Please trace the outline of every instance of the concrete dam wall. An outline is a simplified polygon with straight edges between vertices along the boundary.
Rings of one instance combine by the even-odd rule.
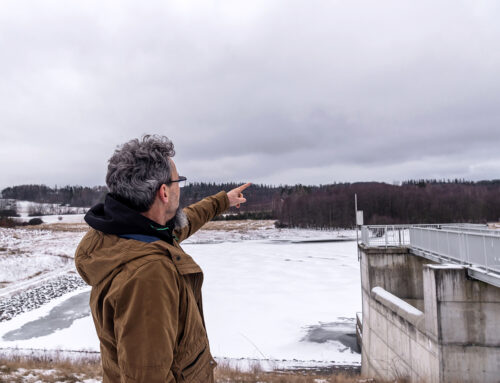
[[[425,258],[413,255],[407,247],[366,247],[362,243],[359,247],[360,253],[363,310],[362,321],[362,374],[388,379],[406,377],[412,382],[500,382],[500,288],[468,277],[464,266],[445,264],[437,264]]]

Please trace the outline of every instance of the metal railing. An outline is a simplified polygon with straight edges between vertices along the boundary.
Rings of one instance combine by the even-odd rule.
[[[441,228],[444,229],[454,231],[473,233],[492,235],[500,236],[500,230],[496,229],[489,228],[485,225],[473,224],[447,224],[445,225],[441,225]]]
[[[410,234],[409,229],[412,227],[434,227],[438,228],[442,225],[376,225],[362,226],[361,231],[361,241],[365,246],[372,247],[407,246],[410,244]]]
[[[361,233],[361,243],[368,247],[381,247],[402,246],[409,247],[414,254],[442,263],[457,263],[467,267],[469,275],[476,278],[500,287],[500,230],[490,229],[485,225],[463,224],[437,224],[433,225],[378,225],[362,226]]]
[[[361,243],[369,247],[392,246],[410,246],[410,228],[423,228],[444,229],[454,231],[473,233],[482,233],[490,235],[496,235],[500,236],[500,230],[490,229],[483,224],[444,223],[446,224],[428,224],[384,225],[369,225],[361,227]]]
[[[500,231],[491,229],[468,228],[470,227],[459,228],[451,226],[446,226],[440,229],[432,228],[410,227],[410,248],[414,250],[418,250],[430,253],[436,256],[440,259],[471,266],[479,267],[488,272],[492,271],[500,274]]]

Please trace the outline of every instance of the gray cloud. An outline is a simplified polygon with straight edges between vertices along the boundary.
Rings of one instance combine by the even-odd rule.
[[[426,177],[500,178],[500,94],[499,7],[497,2],[433,2],[389,1],[377,4],[366,1],[332,2],[323,1],[179,2],[85,2],[79,3],[8,1],[0,4],[0,160],[2,164],[1,186],[32,182],[52,184],[103,184],[107,159],[118,144],[147,132],[169,135],[176,144],[178,169],[192,180],[247,180],[270,183],[324,183],[336,181],[377,180],[387,181]]]

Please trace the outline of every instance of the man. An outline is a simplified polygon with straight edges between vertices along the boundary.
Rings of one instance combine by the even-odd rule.
[[[142,140],[134,139],[118,148],[109,161],[106,182],[110,191],[103,204],[96,205],[84,217],[91,228],[81,241],[76,251],[75,262],[79,274],[91,287],[90,306],[100,345],[103,370],[103,382],[213,382],[213,369],[216,364],[210,352],[204,321],[201,291],[203,272],[191,257],[182,250],[178,244],[194,233],[215,216],[229,208],[247,202],[242,193],[250,184],[243,185],[226,193],[222,191],[184,209],[179,209],[180,184],[187,179],[179,175],[172,159],[175,153],[173,143],[166,137],[145,135]]]

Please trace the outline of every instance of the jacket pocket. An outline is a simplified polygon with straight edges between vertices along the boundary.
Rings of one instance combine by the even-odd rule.
[[[201,359],[207,348],[205,347],[198,353],[194,355],[196,355],[194,359],[188,362],[186,366],[182,368],[182,370],[181,375],[185,380],[187,376],[192,375],[192,373],[196,370],[196,366],[197,364]]]
[[[189,360],[185,367],[183,367],[181,373],[182,381],[187,382],[201,382],[206,383],[208,382],[207,377],[212,376],[212,371],[215,366],[215,362],[211,356],[207,344],[199,353],[195,353],[195,357]]]

